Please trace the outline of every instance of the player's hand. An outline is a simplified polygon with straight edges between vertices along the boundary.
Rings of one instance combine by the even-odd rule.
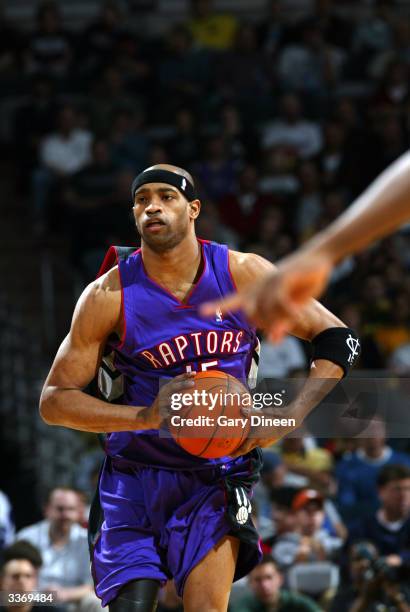
[[[205,316],[212,316],[218,308],[224,313],[241,309],[256,326],[267,331],[271,341],[278,342],[292,328],[299,315],[300,310],[311,298],[320,296],[326,286],[333,266],[329,258],[324,255],[310,255],[306,253],[300,252],[283,259],[278,265],[276,271],[253,283],[243,290],[217,301],[204,304],[201,309],[201,313]]]
[[[167,419],[170,414],[171,396],[176,393],[182,393],[193,388],[195,383],[194,382],[195,372],[189,372],[177,376],[161,387],[158,394],[151,407],[145,408],[140,413],[144,421],[144,425],[146,429],[156,429],[160,428],[162,422]]]
[[[276,429],[269,428],[265,425],[259,425],[255,426],[252,426],[246,439],[238,449],[229,456],[235,458],[248,453],[256,447],[267,448],[271,446],[288,433],[295,428],[290,426],[274,428]],[[273,410],[264,409],[264,411],[242,407],[241,413],[251,419],[253,415],[259,417],[262,415],[271,418],[284,418],[284,413],[274,413]],[[288,417],[288,410],[286,415]]]

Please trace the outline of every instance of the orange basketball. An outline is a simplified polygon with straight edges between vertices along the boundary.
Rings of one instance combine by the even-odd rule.
[[[236,450],[248,436],[250,428],[250,419],[244,416],[240,410],[242,406],[250,407],[250,396],[246,387],[234,377],[224,372],[216,370],[211,370],[203,372],[198,372],[194,379],[195,387],[180,394],[175,394],[171,403],[171,415],[168,422],[170,431],[174,439],[184,450],[196,456],[206,458],[217,458],[228,456]]]

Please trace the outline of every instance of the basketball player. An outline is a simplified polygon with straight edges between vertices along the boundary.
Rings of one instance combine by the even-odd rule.
[[[139,174],[132,184],[133,211],[142,246],[87,287],[77,303],[69,334],[62,343],[46,381],[40,401],[40,413],[47,423],[90,432],[107,432],[106,457],[98,488],[103,517],[101,532],[94,545],[92,564],[96,591],[104,606],[108,604],[110,612],[155,611],[158,586],[173,577],[186,612],[225,612],[232,581],[248,573],[260,557],[256,532],[250,517],[249,493],[260,468],[259,439],[248,440],[237,458],[205,459],[188,454],[171,438],[160,436],[159,428],[163,418],[163,407],[169,406],[169,394],[191,388],[195,370],[220,369],[244,381],[250,372],[253,352],[258,343],[255,330],[241,312],[222,315],[218,310],[209,320],[198,316],[199,303],[220,298],[269,273],[273,265],[259,256],[229,251],[225,246],[197,239],[194,226],[201,209],[192,178],[185,170],[169,165],[156,165]],[[309,379],[325,379],[332,387],[350,367],[353,358],[346,343],[353,331],[317,302],[310,302],[291,332],[312,342],[314,366]],[[100,385],[107,399],[122,398],[119,406],[82,392],[97,373],[104,354]],[[301,417],[314,407],[307,402],[300,406]],[[267,446],[279,437],[273,430],[271,438],[260,441]],[[160,378],[172,379],[159,391]]]
[[[407,152],[385,170],[359,198],[337,219],[327,228],[314,237],[293,254],[277,264],[277,270],[266,275],[264,279],[256,281],[245,290],[221,300],[205,305],[202,309],[203,315],[211,315],[218,307],[222,313],[241,308],[254,321],[260,324],[262,315],[264,326],[270,330],[270,338],[278,341],[291,326],[300,308],[311,298],[320,296],[326,287],[333,267],[343,258],[363,249],[376,239],[382,238],[398,227],[410,218],[410,152]]]

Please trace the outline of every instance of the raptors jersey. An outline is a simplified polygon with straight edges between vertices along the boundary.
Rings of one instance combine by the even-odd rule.
[[[141,250],[136,251],[127,258],[117,261],[122,288],[124,327],[123,337],[119,340],[110,340],[107,346],[108,350],[99,374],[99,388],[103,396],[110,401],[121,401],[124,405],[151,406],[159,390],[160,383],[187,371],[222,370],[245,382],[249,377],[258,340],[254,330],[241,312],[223,315],[217,311],[212,318],[202,318],[198,311],[201,303],[217,299],[236,290],[229,268],[228,247],[211,242],[199,240],[202,250],[202,274],[183,303],[166,289],[149,277],[144,267]],[[199,458],[189,454],[177,445],[173,439],[158,430],[141,430],[109,433],[106,439],[106,451],[110,456],[140,465],[172,469],[198,469],[226,463],[231,458],[211,459]]]

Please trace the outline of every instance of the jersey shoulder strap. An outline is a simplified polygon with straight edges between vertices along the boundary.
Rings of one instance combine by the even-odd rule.
[[[98,278],[104,274],[116,265],[122,260],[126,259],[138,250],[138,247],[132,246],[115,246],[111,245],[108,250],[101,265],[96,278]]]

